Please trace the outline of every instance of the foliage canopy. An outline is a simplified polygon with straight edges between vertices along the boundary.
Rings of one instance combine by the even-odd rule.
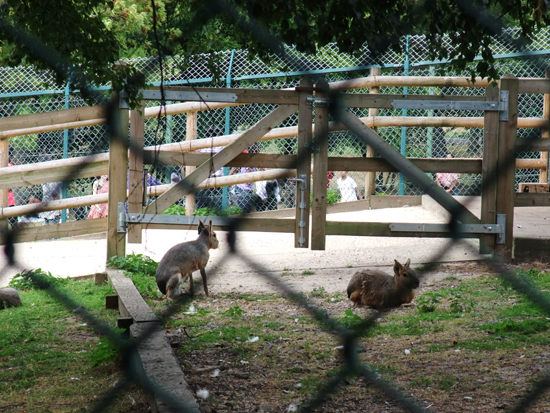
[[[182,65],[188,64],[191,56],[201,53],[211,53],[212,67],[216,68],[215,52],[237,48],[247,48],[251,57],[257,56],[267,61],[272,54],[283,54],[283,44],[294,45],[300,53],[313,54],[327,43],[336,43],[340,52],[352,54],[363,53],[365,45],[375,58],[388,49],[403,52],[402,36],[409,34],[425,34],[430,46],[430,59],[454,59],[455,67],[468,70],[474,75],[497,78],[491,46],[491,36],[500,34],[507,25],[519,26],[521,33],[520,39],[510,40],[520,49],[548,24],[548,3],[544,1],[487,0],[329,0],[322,2],[310,0],[283,1],[245,0],[68,0],[55,2],[55,8],[49,0],[0,0],[0,65],[33,64],[40,68],[55,68],[60,79],[67,77],[72,67],[76,67],[96,84],[105,84],[118,75],[118,84],[132,74],[127,71],[113,75],[114,64],[121,58],[180,55],[184,57]],[[484,57],[476,66],[466,66],[477,56]],[[31,34],[30,38],[21,33]]]

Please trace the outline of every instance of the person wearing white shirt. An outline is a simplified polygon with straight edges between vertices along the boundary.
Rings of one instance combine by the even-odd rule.
[[[347,171],[340,172],[340,176],[337,180],[337,184],[340,194],[341,202],[346,202],[355,201],[362,198],[361,194],[354,179],[348,176]]]

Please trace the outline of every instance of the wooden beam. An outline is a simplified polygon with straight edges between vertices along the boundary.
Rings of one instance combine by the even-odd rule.
[[[89,107],[75,108],[56,111],[24,115],[12,116],[0,118],[0,131],[8,131],[20,129],[34,128],[56,124],[80,121],[92,120],[100,118],[107,118],[107,105],[96,105]]]
[[[492,224],[496,222],[497,174],[498,147],[499,141],[498,137],[499,129],[499,112],[485,111],[484,126],[482,176],[481,216],[480,217],[481,223],[485,223]],[[485,254],[493,253],[495,249],[495,237],[487,235],[480,237],[480,253]],[[486,88],[486,97],[487,101],[496,101],[500,99],[500,89],[491,85]]]
[[[88,157],[83,157],[66,159],[37,163],[22,165],[17,165],[7,168],[0,168],[0,188],[10,188],[24,186],[38,185],[43,183],[63,181],[70,175],[72,179],[79,179],[103,175],[108,173],[109,154],[105,153]]]
[[[311,240],[311,250],[325,250],[326,246],[326,231],[325,227],[327,202],[327,189],[328,153],[329,113],[329,103],[320,104],[317,100],[315,111],[315,134],[313,144],[313,161],[314,167],[312,189]],[[316,95],[319,99],[325,99],[328,95],[328,84],[324,79],[320,79],[316,85],[317,92]],[[322,92],[318,90],[327,91]]]
[[[197,139],[198,112],[189,112],[187,115],[186,141],[190,142]],[[190,193],[186,195],[185,204],[185,215],[190,216],[194,215],[196,204],[196,198],[194,193]],[[185,167],[185,172],[186,176],[190,175],[196,168],[196,166],[201,164],[207,161],[211,157],[211,153],[206,153],[201,155],[207,155],[202,162],[193,164],[186,163],[182,163]],[[182,178],[184,177],[182,167]]]
[[[326,221],[326,235],[363,236],[388,237],[413,237],[411,236],[422,238],[450,238],[451,234],[448,232],[427,232],[419,231],[411,232],[391,231],[389,225],[392,223],[370,222],[352,222]],[[460,238],[479,238],[479,234],[461,234]]]
[[[31,242],[55,238],[61,238],[104,232],[107,230],[107,218],[100,218],[98,219],[83,220],[77,221],[72,221],[64,223],[38,226],[28,227],[24,227],[17,230],[14,241],[15,243]]]
[[[295,248],[309,248],[310,208],[311,173],[311,159],[312,129],[310,126],[312,123],[312,101],[307,99],[313,97],[311,92],[305,91],[300,93],[298,129],[297,146],[297,155],[295,159],[295,165],[297,176],[302,175],[306,176],[304,195],[304,199],[302,199],[301,182],[296,182],[295,203],[295,222],[294,241]],[[306,89],[310,88],[314,85],[309,77],[301,78],[300,87]],[[299,207],[302,202],[302,208]]]
[[[411,163],[423,171],[428,173],[443,172],[472,173],[481,173],[482,167],[482,160],[478,158],[456,158],[452,159],[442,158],[407,158]],[[398,172],[398,170],[387,161],[381,158],[337,157],[328,157],[328,170],[341,171],[341,170],[366,172],[370,171],[389,172]]]
[[[543,128],[542,131],[541,138],[549,143],[549,129],[548,124],[550,121],[550,89],[544,94],[543,101],[543,112],[542,116],[547,122],[546,128]],[[546,169],[540,171],[539,180],[540,183],[548,183],[548,173]],[[548,161],[548,151],[541,151],[540,155],[540,159],[544,161],[547,165]],[[547,68],[545,72],[546,84],[550,84],[550,69]]]
[[[540,79],[520,78],[518,88],[518,93],[539,94],[550,94],[550,81],[546,79]]]
[[[404,100],[408,101],[419,100],[423,101],[427,100],[442,101],[475,101],[479,102],[484,101],[484,97],[480,96],[467,96],[445,95],[421,95],[399,94],[349,94],[342,94],[337,97],[337,103],[342,106],[346,107],[361,108],[393,108],[392,103],[396,100]]]
[[[144,105],[130,112],[130,136],[128,186],[128,213],[141,213],[143,210],[144,188],[144,164],[143,159],[144,137],[144,116],[143,118]],[[142,237],[142,228],[141,224],[130,224],[128,227],[128,243],[141,243]]]
[[[224,166],[229,161],[245,150],[267,132],[284,120],[297,110],[297,106],[293,105],[282,105],[260,121],[236,140],[213,156],[210,161],[206,162],[201,165],[191,174],[186,177],[171,189],[156,200],[145,209],[145,213],[161,213],[176,202],[180,198],[190,192],[201,182],[209,176],[211,170],[216,170]]]
[[[365,199],[369,198],[375,194],[376,174],[379,171],[371,171],[366,174],[365,181]],[[381,72],[381,68],[376,66],[370,67],[370,76],[373,77],[380,76]],[[380,109],[376,108],[369,108],[369,117],[373,118],[379,116]],[[375,158],[376,155],[371,146],[367,145],[366,158]],[[380,88],[376,86],[370,88],[369,93],[374,94],[380,93]],[[373,130],[378,134],[378,128],[373,126]]]
[[[467,77],[447,77],[425,76],[372,76],[355,79],[329,83],[331,91],[342,90],[349,90],[373,87],[392,86],[397,87],[412,86],[429,87],[427,86],[446,87],[463,87],[484,88],[488,86],[488,80],[477,77],[473,83],[471,78]]]
[[[514,206],[519,207],[543,207],[550,206],[550,193],[516,193],[514,197]]]
[[[240,218],[238,224],[238,231],[263,232],[294,233],[295,223],[295,219],[267,218]],[[182,230],[196,229],[196,224],[192,225],[178,224],[165,224],[147,223],[147,229],[159,229]],[[232,229],[228,226],[219,225],[221,226],[214,225],[214,229],[221,231],[228,231]]]
[[[518,79],[513,76],[507,75],[501,79],[500,84],[501,90],[509,90],[508,121],[499,121],[499,136],[497,166],[496,214],[503,214],[506,216],[505,225],[505,244],[495,244],[495,255],[499,257],[506,262],[511,262],[513,255],[514,204],[515,194],[515,165],[512,161],[515,156],[515,149],[517,133],[518,93]]]
[[[109,166],[109,188],[107,244],[107,255],[106,260],[114,256],[120,257],[124,257],[126,252],[126,233],[119,234],[117,230],[118,228],[118,203],[126,201],[127,187],[128,149],[128,132],[129,114],[127,110],[115,109],[113,115],[114,128],[111,133],[110,139]],[[119,99],[117,94],[113,94],[112,99],[112,103],[113,107],[118,108]]]
[[[192,96],[183,100],[190,101],[194,101],[203,102],[208,100],[207,94],[212,93],[219,95],[227,94],[227,103],[240,103],[238,104],[248,103],[293,105],[297,105],[299,100],[299,92],[292,90],[251,89],[227,88],[194,87],[174,86],[164,86],[163,88],[165,93],[176,92],[186,92]],[[168,100],[176,101],[178,96],[170,95]],[[152,87],[146,90],[159,90],[159,87]]]

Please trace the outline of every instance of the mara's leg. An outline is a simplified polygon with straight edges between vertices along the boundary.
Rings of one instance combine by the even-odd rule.
[[[171,276],[167,284],[167,297],[173,299],[179,295],[180,293],[180,287],[183,280],[182,274],[178,272]]]
[[[187,274],[187,276],[189,279],[189,291],[191,296],[194,296],[194,290],[193,283],[192,272],[191,272]]]
[[[202,277],[203,285],[206,296],[210,296],[209,295],[207,284],[207,278],[205,270],[205,268],[200,268],[200,272]]]

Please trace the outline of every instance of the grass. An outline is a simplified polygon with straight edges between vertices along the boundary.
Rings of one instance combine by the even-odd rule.
[[[498,372],[504,360],[519,352],[513,365],[536,361],[539,353],[549,345],[550,316],[525,296],[495,276],[482,276],[464,281],[455,277],[444,280],[446,287],[419,295],[415,300],[416,308],[391,311],[372,322],[367,331],[365,320],[370,310],[351,308],[344,293],[329,294],[323,286],[313,288],[307,297],[329,314],[337,324],[358,334],[359,358],[377,377],[391,380],[398,379],[404,388],[425,401],[436,395],[457,392],[456,401],[469,395],[462,392],[475,384],[477,363],[483,363],[485,386],[491,398],[514,397],[510,389],[524,389],[537,380],[529,373],[534,367],[529,364],[518,376],[526,379],[523,387],[502,377]],[[34,283],[31,274],[24,274],[14,280],[13,285],[21,291],[23,306],[0,311],[0,411],[77,411],[93,404],[106,388],[111,388],[121,371],[120,361],[115,348],[81,319],[73,306],[62,306],[44,287],[51,284],[107,325],[114,325],[118,313],[104,309],[104,296],[112,293],[110,286],[96,286],[90,281],[58,280],[37,269],[41,283]],[[185,331],[175,348],[182,365],[207,366],[223,363],[231,377],[231,385],[246,387],[252,378],[254,388],[262,388],[262,397],[270,397],[282,407],[295,400],[314,396],[341,368],[340,342],[331,329],[324,326],[308,311],[275,294],[227,293],[214,298],[196,296],[193,301],[194,311],[189,311],[190,304],[165,321],[165,329]],[[161,312],[169,302],[159,299],[154,278],[157,263],[143,256],[133,255],[110,263],[126,270],[155,312]],[[106,411],[137,411],[132,401],[145,406],[144,395],[133,386],[124,390]],[[533,270],[516,272],[526,285],[534,285],[547,297],[550,286],[550,274]],[[243,410],[242,400],[226,400],[224,389],[208,400],[214,409],[221,411],[225,409]],[[217,385],[211,380],[205,382],[204,375],[193,375],[193,367],[186,374],[192,388]],[[356,397],[363,397],[365,389],[354,376],[346,376],[346,393],[357,387]]]
[[[116,324],[117,312],[106,310],[104,305],[105,295],[114,293],[108,285],[97,286],[91,281],[59,280],[39,270],[17,276],[10,284],[19,290],[23,306],[0,310],[0,411],[55,412],[70,412],[79,411],[86,406],[93,406],[106,390],[111,387],[121,373],[121,364],[115,347],[104,337],[100,336],[81,316],[83,307],[100,322],[112,326]],[[132,408],[132,400],[144,400],[142,393],[132,386],[114,397],[114,403],[104,411],[121,411]],[[62,304],[52,296],[48,285],[54,286],[57,291],[70,299],[74,304]],[[40,279],[40,284],[32,283],[31,279]]]

